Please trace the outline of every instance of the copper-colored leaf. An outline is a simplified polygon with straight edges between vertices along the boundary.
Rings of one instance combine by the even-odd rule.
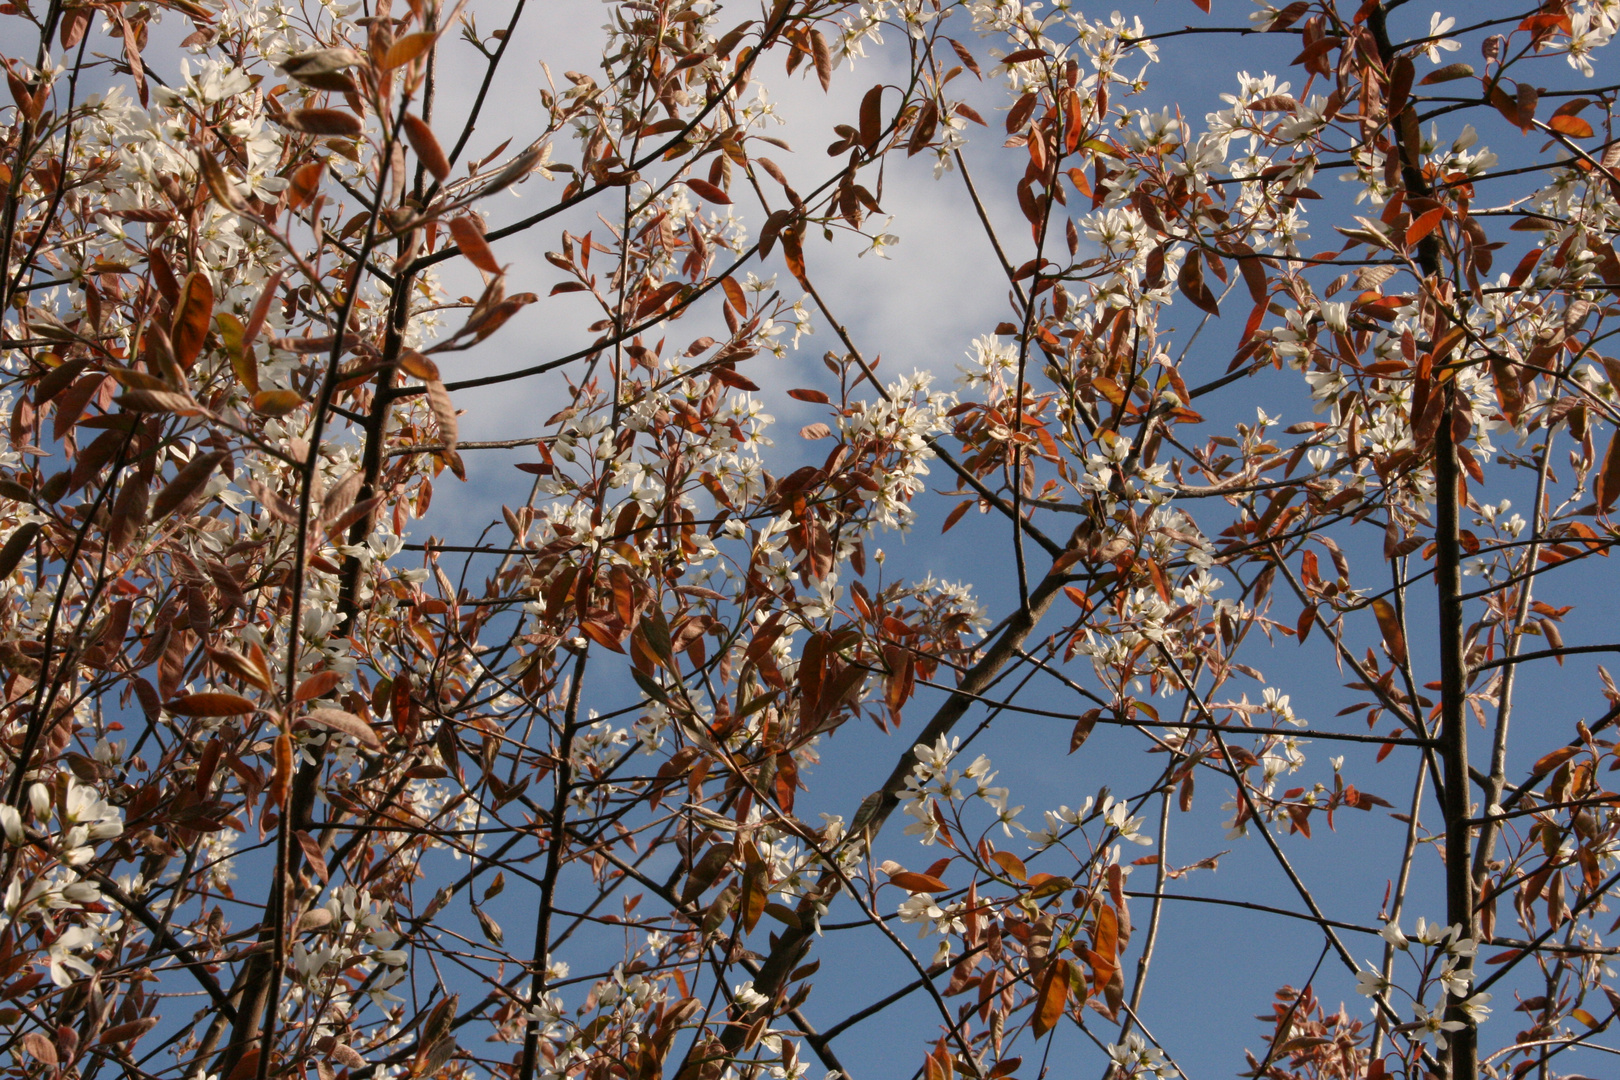
[[[1554,131],[1572,138],[1591,138],[1594,134],[1594,130],[1588,122],[1578,116],[1568,115],[1554,115],[1547,124]]]
[[[217,718],[250,714],[256,711],[257,707],[253,701],[239,695],[218,691],[209,691],[178,696],[164,705],[165,710],[177,715],[196,718]]]
[[[1027,869],[1021,859],[1009,852],[993,852],[990,857],[1008,876],[1020,882],[1026,881],[1028,877]]]
[[[440,438],[448,451],[453,450],[458,441],[458,423],[455,409],[445,385],[437,380],[427,382],[427,391],[428,403],[438,422]]]
[[[833,69],[833,62],[829,46],[823,34],[818,29],[811,29],[810,34],[813,63],[820,83],[825,92],[830,86],[830,81]]]
[[[8,577],[16,568],[40,535],[42,528],[38,522],[31,522],[22,526],[12,533],[0,550],[0,580]]]
[[[358,716],[345,710],[334,708],[317,708],[309,711],[302,719],[319,726],[354,737],[364,745],[375,750],[384,750],[384,744],[371,725]]]
[[[237,651],[226,647],[211,647],[206,650],[209,659],[222,669],[242,680],[263,690],[269,690],[271,686],[270,674],[259,663]]]
[[[343,110],[326,108],[302,108],[289,113],[285,121],[287,126],[303,133],[320,136],[333,136],[353,138],[360,136],[364,130],[363,122],[353,114]]]
[[[1098,907],[1093,930],[1093,949],[1100,955],[1117,963],[1119,944],[1119,921],[1116,913],[1107,903]]]
[[[441,183],[450,176],[451,167],[441,147],[428,124],[416,115],[408,113],[404,119],[404,129],[407,138],[421,163]]]
[[[264,324],[271,304],[274,300],[281,280],[282,272],[277,270],[268,281],[255,304],[243,329],[242,342],[244,349],[251,348]]]
[[[150,1016],[109,1027],[102,1032],[99,1041],[102,1045],[111,1045],[133,1041],[149,1031],[159,1023],[160,1017]]]
[[[199,404],[183,393],[169,390],[151,389],[133,389],[113,399],[114,403],[130,412],[164,412],[182,416],[200,415],[203,411]]]
[[[434,32],[420,31],[402,37],[389,46],[378,65],[385,71],[402,66],[419,57],[433,45],[438,35]]]
[[[412,377],[427,381],[441,379],[440,369],[432,359],[413,349],[407,347],[401,350],[399,361],[401,369]]]
[[[1582,748],[1574,746],[1567,746],[1549,753],[1541,758],[1531,767],[1531,778],[1538,778],[1549,774],[1580,753]]]
[[[1515,107],[1517,121],[1519,126],[1527,132],[1534,124],[1535,113],[1539,102],[1539,93],[1536,87],[1530,84],[1520,82],[1516,88]]]
[[[1033,1033],[1038,1037],[1043,1036],[1053,1029],[1064,1014],[1067,1005],[1069,989],[1069,963],[1062,958],[1050,961],[1038,982],[1036,1000],[1032,1022]]]
[[[912,893],[939,893],[947,891],[947,885],[938,878],[928,874],[906,871],[898,871],[890,876],[890,882]]]
[[[199,455],[186,465],[159,491],[152,505],[151,515],[153,520],[160,520],[176,510],[192,496],[204,487],[217,467],[227,455],[223,452],[216,451]]]
[[[1178,276],[1178,283],[1184,295],[1197,307],[1209,314],[1219,316],[1218,301],[1205,281],[1203,274],[1203,262],[1197,249],[1187,253]]]
[[[728,366],[719,365],[706,370],[717,381],[734,388],[753,392],[760,390],[760,386]]]
[[[706,200],[720,205],[729,205],[732,201],[729,195],[722,189],[716,185],[705,180],[694,177],[690,177],[685,180],[686,185],[694,192]]]
[[[54,1066],[59,1064],[59,1058],[56,1047],[49,1037],[38,1031],[31,1031],[22,1035],[19,1041],[22,1049],[33,1058],[45,1065]]]
[[[302,702],[312,700],[325,696],[338,686],[342,678],[337,671],[324,671],[316,674],[302,681],[295,690],[294,702]]]
[[[1100,718],[1101,710],[1094,708],[1078,717],[1071,734],[1070,753],[1075,752],[1087,741]]]
[[[883,88],[881,83],[872,87],[863,97],[859,110],[859,135],[861,144],[870,153],[875,151],[881,132],[881,103]]]
[[[265,390],[252,394],[251,405],[255,412],[265,416],[278,417],[287,415],[294,411],[304,403],[304,399],[296,391],[288,389]]]
[[[469,217],[459,217],[449,220],[449,226],[451,233],[463,255],[479,269],[489,274],[497,275],[503,272],[483,234],[483,230],[475,220]]]
[[[1464,62],[1460,62],[1442,66],[1419,80],[1419,85],[1431,85],[1457,79],[1470,77],[1476,74],[1473,66]]]
[[[213,315],[214,297],[212,285],[205,273],[195,271],[188,275],[182,286],[180,301],[175,311],[171,329],[172,348],[176,361],[187,371],[193,366],[204,344]]]
[[[271,779],[267,796],[267,804],[279,809],[285,802],[290,786],[294,765],[294,759],[290,734],[282,733],[275,740],[273,751],[273,761]]]
[[[1601,468],[1593,482],[1594,497],[1600,510],[1606,511],[1612,507],[1620,493],[1620,430],[1617,430],[1610,442],[1605,454]]]
[[[260,389],[258,367],[256,357],[246,342],[245,327],[235,315],[227,312],[222,312],[214,316],[216,333],[231,363],[233,372],[249,394],[257,393]]]
[[[778,803],[786,812],[792,814],[798,783],[797,765],[791,754],[784,752],[776,755],[776,770],[774,786]]]
[[[745,874],[738,915],[744,929],[750,932],[754,929],[764,911],[768,898],[767,887],[764,880],[762,869],[757,868],[751,872]]]
[[[287,191],[289,205],[296,210],[308,205],[318,191],[326,168],[325,159],[303,165],[293,171]]]
[[[1414,220],[1405,232],[1405,243],[1408,248],[1414,246],[1435,230],[1444,218],[1446,212],[1443,207],[1437,207],[1426,212]]]
[[[198,167],[211,193],[216,200],[233,211],[240,211],[245,208],[245,204],[235,184],[221,165],[207,150],[198,151]]]
[[[807,284],[805,264],[800,234],[796,231],[789,230],[781,233],[780,237],[784,259],[790,271],[801,284]]]
[[[1407,658],[1407,649],[1401,622],[1393,605],[1388,600],[1380,598],[1372,601],[1372,607],[1380,629],[1387,650],[1392,660],[1398,664],[1403,664]]]

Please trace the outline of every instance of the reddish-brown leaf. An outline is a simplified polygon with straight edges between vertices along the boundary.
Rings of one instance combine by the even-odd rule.
[[[319,726],[354,737],[368,748],[379,751],[384,749],[384,744],[371,725],[358,716],[345,710],[334,708],[317,708],[309,711],[302,719]]]
[[[302,108],[289,113],[285,121],[288,127],[306,134],[355,138],[360,136],[364,130],[363,122],[353,114],[343,110],[326,108]]]
[[[1407,649],[1400,619],[1393,605],[1388,600],[1380,598],[1372,601],[1372,607],[1379,626],[1387,650],[1391,658],[1398,664],[1405,663],[1407,656]]]
[[[906,871],[898,871],[890,876],[890,882],[912,893],[939,893],[947,891],[947,885],[938,878],[928,874]]]
[[[218,691],[209,691],[178,696],[164,705],[166,710],[177,715],[189,717],[216,718],[250,714],[258,708],[251,700],[236,694]]]
[[[732,201],[729,195],[717,185],[696,177],[690,177],[685,180],[686,185],[694,192],[707,201],[723,205],[729,205]]]
[[[1532,778],[1538,778],[1549,774],[1581,752],[1581,747],[1567,746],[1546,754],[1532,766],[1531,773]]]
[[[1067,1005],[1069,989],[1069,965],[1065,959],[1054,959],[1048,964],[1039,981],[1032,1025],[1034,1033],[1037,1037],[1043,1036],[1053,1029],[1064,1014]]]
[[[161,489],[152,504],[151,515],[152,521],[160,520],[176,510],[189,498],[204,487],[215,470],[227,455],[223,452],[217,451],[199,455],[181,469],[172,480]]]
[[[448,392],[443,383],[438,381],[430,381],[427,385],[428,402],[438,422],[440,438],[445,445],[447,451],[453,451],[458,441],[459,428],[457,414]]]
[[[881,132],[881,104],[883,87],[881,83],[872,87],[863,97],[859,110],[859,133],[861,144],[869,154],[875,151]]]
[[[159,1023],[160,1017],[152,1016],[112,1026],[103,1031],[99,1040],[102,1045],[111,1045],[133,1041],[149,1031]]]
[[[303,702],[322,697],[331,692],[341,681],[341,675],[334,671],[325,671],[307,678],[297,687],[294,696],[294,701]]]
[[[419,57],[433,45],[438,35],[434,32],[421,31],[403,36],[390,45],[382,57],[379,67],[385,70],[390,70],[404,65]]]
[[[1437,207],[1426,212],[1414,220],[1406,230],[1405,239],[1406,247],[1411,248],[1432,233],[1444,218],[1446,210],[1442,207]]]
[[[801,284],[807,285],[806,268],[802,248],[802,242],[798,232],[790,230],[782,233],[780,237],[784,259],[790,271]]]
[[[287,389],[263,390],[253,394],[250,400],[251,406],[255,412],[265,416],[278,417],[287,415],[294,411],[304,403],[304,399],[296,391]]]
[[[1594,498],[1600,511],[1606,511],[1612,507],[1620,493],[1620,430],[1617,430],[1609,444],[1600,470],[1593,483]]]
[[[16,568],[40,535],[42,528],[38,522],[31,522],[20,527],[11,535],[0,549],[0,580],[8,577]]]
[[[991,853],[990,858],[1010,877],[1019,882],[1028,881],[1028,872],[1022,860],[1011,852],[998,852]]]
[[[442,148],[427,123],[415,115],[407,113],[404,120],[405,134],[418,158],[426,169],[441,183],[450,176],[451,167]]]
[[[55,1044],[43,1033],[36,1031],[31,1031],[22,1035],[19,1041],[21,1047],[25,1052],[44,1065],[55,1066],[59,1064],[59,1058]]]
[[[811,29],[810,34],[813,63],[820,83],[824,91],[828,90],[833,69],[833,62],[830,49],[824,35],[818,29]]]
[[[734,388],[749,391],[760,391],[759,385],[732,369],[723,365],[714,367],[708,369],[708,374],[718,381]]]
[[[777,801],[784,811],[792,813],[798,781],[797,767],[792,755],[786,752],[777,754],[776,761],[777,765],[774,784]]]
[[[199,271],[189,274],[182,285],[180,301],[175,311],[171,331],[172,348],[176,361],[187,371],[193,366],[204,344],[213,315],[214,296],[211,282],[205,274]]]
[[[1591,138],[1594,134],[1594,130],[1588,122],[1575,115],[1555,115],[1548,121],[1548,126],[1554,131],[1572,138]]]
[[[1072,732],[1069,752],[1073,753],[1077,750],[1086,742],[1100,718],[1101,710],[1094,708],[1078,717]]]
[[[1210,315],[1219,316],[1218,301],[1205,281],[1203,274],[1203,261],[1196,250],[1187,253],[1178,276],[1178,283],[1184,295],[1196,306]]]
[[[318,190],[326,168],[325,159],[303,165],[293,171],[287,191],[288,205],[295,210],[308,205],[313,199]]]
[[[497,275],[503,272],[484,236],[482,228],[473,218],[464,216],[451,219],[448,224],[453,237],[460,251],[480,270],[492,275]]]

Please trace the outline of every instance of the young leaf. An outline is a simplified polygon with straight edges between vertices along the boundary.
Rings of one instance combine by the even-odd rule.
[[[391,70],[413,61],[429,49],[438,37],[437,32],[419,31],[402,37],[391,44],[384,54],[378,66],[384,70]]]
[[[214,295],[208,276],[199,270],[188,275],[182,286],[180,302],[175,311],[170,334],[175,361],[183,368],[190,371],[203,347],[213,315]]]
[[[429,125],[415,114],[407,113],[404,119],[405,134],[417,156],[427,170],[441,183],[450,177],[451,166]]]
[[[379,751],[385,749],[383,742],[371,726],[359,717],[345,710],[334,708],[317,708],[309,711],[302,719],[319,726],[327,728],[355,738],[368,748]]]
[[[480,270],[492,275],[502,274],[502,269],[484,236],[482,228],[473,218],[464,216],[451,219],[449,225],[451,233],[463,255]]]
[[[941,893],[947,891],[947,885],[936,877],[926,874],[907,871],[900,871],[890,875],[890,881],[911,893]]]
[[[30,522],[15,530],[0,549],[0,580],[10,576],[33,545],[42,531],[42,526],[36,522]]]
[[[689,177],[684,181],[691,190],[706,200],[717,204],[728,205],[732,203],[730,196],[722,189],[716,185],[705,180],[694,177]]]
[[[1178,285],[1185,296],[1196,306],[1210,315],[1219,316],[1218,301],[1205,281],[1203,274],[1203,261],[1198,250],[1194,249],[1187,253],[1178,276]]]
[[[342,110],[326,108],[301,108],[289,114],[284,122],[293,129],[311,135],[356,138],[364,133],[364,123],[351,113]]]
[[[1066,960],[1059,958],[1050,961],[1038,982],[1035,1009],[1032,1021],[1032,1029],[1037,1037],[1043,1036],[1055,1028],[1065,1011],[1069,992],[1069,966]]]
[[[1431,233],[1443,220],[1446,212],[1443,207],[1437,207],[1426,212],[1412,222],[1405,234],[1405,245],[1410,248],[1417,244]]]
[[[1404,664],[1407,658],[1406,644],[1400,620],[1395,608],[1388,600],[1380,598],[1372,601],[1372,607],[1379,626],[1387,650],[1392,660],[1398,664]]]
[[[1593,493],[1598,509],[1605,512],[1611,508],[1620,494],[1620,429],[1612,437],[1605,454],[1601,468],[1593,480]]]
[[[427,394],[429,405],[438,422],[440,438],[445,445],[447,453],[453,451],[458,441],[458,421],[456,411],[445,385],[438,381],[429,381],[427,385]]]
[[[159,521],[179,508],[185,501],[204,487],[217,467],[228,454],[216,451],[199,455],[180,470],[174,478],[160,490],[153,503],[151,513],[152,520]]]
[[[250,714],[257,710],[255,703],[245,697],[227,692],[212,691],[183,695],[166,703],[164,708],[175,715],[197,718],[218,718]]]
[[[1549,121],[1547,126],[1556,132],[1572,138],[1591,138],[1594,134],[1594,130],[1588,122],[1578,116],[1570,115],[1554,115]]]

